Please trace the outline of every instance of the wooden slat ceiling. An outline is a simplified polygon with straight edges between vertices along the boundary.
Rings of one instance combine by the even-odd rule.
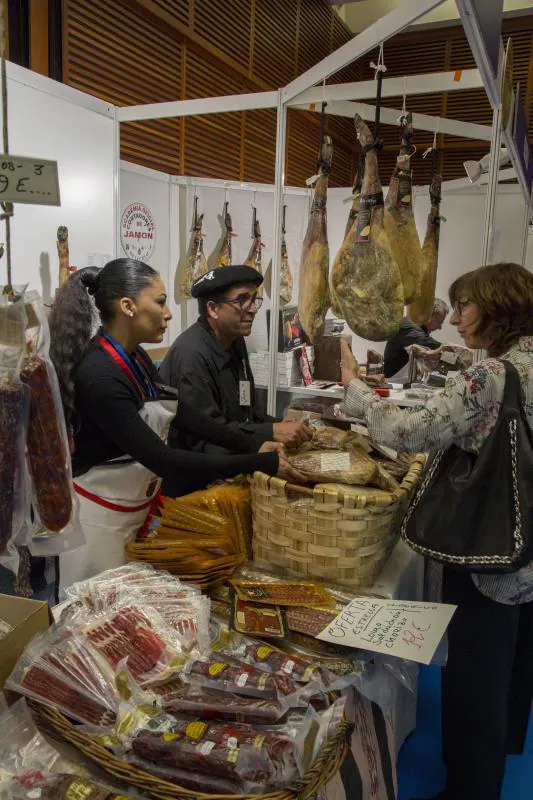
[[[350,39],[351,34],[326,0],[234,0],[229,4],[216,0],[63,0],[64,80],[71,85],[119,105],[125,105],[256,91],[282,86]],[[263,182],[273,182],[275,154],[275,111],[267,110],[125,124],[121,126],[121,155],[125,159],[174,174]],[[439,28],[400,35],[384,45],[387,77],[470,68],[475,63],[461,28]],[[302,186],[315,169],[319,139],[319,116],[311,112],[289,109],[286,182]],[[493,117],[483,89],[408,97],[409,110],[490,125]],[[516,85],[520,81],[531,128],[533,124],[533,16],[504,21],[504,37],[513,36]],[[357,160],[357,145],[351,120],[330,117],[326,125],[335,145],[331,186],[351,185]],[[439,166],[446,180],[464,176],[463,161],[486,154],[488,143],[439,135]],[[383,149],[379,156],[382,182],[388,183],[398,147],[398,128],[382,125]],[[328,84],[372,78],[369,62],[377,60],[377,50],[328,79]],[[420,155],[432,142],[432,133],[416,132],[417,153],[413,161],[415,183],[428,183],[432,165]],[[401,96],[383,101],[388,107],[401,108]]]

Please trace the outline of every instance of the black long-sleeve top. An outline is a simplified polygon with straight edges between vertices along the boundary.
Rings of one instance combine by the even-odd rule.
[[[205,319],[201,318],[179,335],[165,356],[159,370],[159,374],[165,383],[177,389],[180,397],[190,405],[202,409],[202,413],[218,428],[231,428],[236,432],[241,432],[258,447],[263,441],[273,441],[273,424],[279,420],[260,412],[255,401],[255,387],[244,338],[237,339],[229,350],[225,350],[220,341]],[[179,419],[171,427],[169,442],[174,446],[210,453],[222,453],[221,444],[204,435],[197,435],[195,431],[179,427]],[[249,381],[251,406],[241,406],[239,399],[239,384],[241,380]]]
[[[83,358],[77,370],[75,402],[76,406],[75,451],[73,458],[73,471],[75,478],[93,467],[127,454],[164,480],[164,490],[171,496],[202,488],[212,481],[258,470],[275,475],[279,466],[277,453],[258,454],[250,451],[258,446],[247,435],[229,426],[219,426],[187,404],[179,401],[175,424],[180,428],[242,455],[211,455],[168,447],[142,419],[139,414],[142,403],[132,383],[102,348],[95,343]],[[141,351],[149,364],[151,377],[157,382],[158,376],[147,355]]]

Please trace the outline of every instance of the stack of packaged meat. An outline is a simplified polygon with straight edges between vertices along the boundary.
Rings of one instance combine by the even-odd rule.
[[[6,685],[11,689],[58,710],[136,766],[189,789],[219,793],[253,792],[286,786],[306,772],[322,743],[343,717],[344,700],[331,704],[327,693],[345,686],[337,677],[319,665],[243,635],[210,618],[209,599],[172,576],[141,565],[128,565],[75,585],[66,590],[71,603],[63,612],[59,622],[28,645]],[[104,794],[93,794],[95,799],[108,797]]]

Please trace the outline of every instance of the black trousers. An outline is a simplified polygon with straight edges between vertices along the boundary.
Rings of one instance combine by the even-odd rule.
[[[477,590],[469,574],[445,568],[443,580],[443,601],[459,605],[449,628],[449,649],[448,662],[442,673],[443,754],[447,769],[447,796],[452,800],[499,800],[505,769],[506,754],[522,754],[533,700],[533,602],[513,606],[501,604],[486,597]]]

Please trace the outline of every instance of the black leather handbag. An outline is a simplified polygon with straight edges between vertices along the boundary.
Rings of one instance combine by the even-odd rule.
[[[410,547],[421,554],[461,570],[479,573],[503,573],[516,571],[533,560],[533,438],[524,412],[518,371],[509,361],[503,361],[505,368],[505,386],[502,407],[496,424],[477,456],[453,445],[448,449],[436,451],[430,458],[419,487],[412,499],[401,527],[401,536]]]

